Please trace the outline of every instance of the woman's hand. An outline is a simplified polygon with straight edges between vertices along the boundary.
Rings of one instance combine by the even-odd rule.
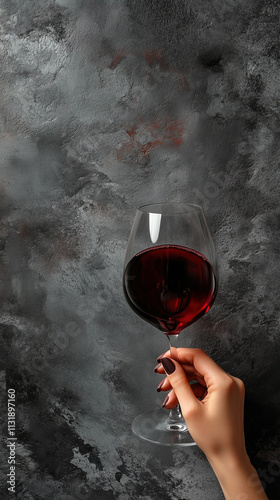
[[[226,373],[203,351],[199,349],[177,349],[178,362],[171,360],[168,352],[158,361],[162,364],[157,369],[158,373],[170,372],[160,389],[166,391],[172,389],[164,406],[169,409],[175,407],[179,400],[182,413],[187,423],[190,432],[194,440],[207,456],[224,455],[228,453],[243,454],[245,450],[245,446],[243,426],[243,414],[245,389],[242,381]],[[190,381],[197,380],[197,384],[190,385]]]
[[[177,351],[178,361],[171,359],[169,351],[158,358],[159,365],[154,370],[159,373],[168,375],[159,385],[157,390],[170,392],[163,405],[168,409],[175,407],[178,401],[190,432],[197,445],[202,449],[216,473],[227,499],[242,500],[261,499],[267,499],[255,470],[251,464],[246,451],[245,444],[243,419],[245,390],[243,382],[239,379],[230,375],[223,370],[201,349],[193,349],[179,348]],[[190,384],[191,380],[198,382]]]

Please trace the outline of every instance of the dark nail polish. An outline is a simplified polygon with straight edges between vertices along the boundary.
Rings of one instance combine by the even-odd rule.
[[[160,363],[157,365],[156,366],[154,369],[154,372],[158,372],[156,371],[160,368],[161,364]]]
[[[169,396],[167,395],[164,400],[162,404],[163,409],[166,405],[169,399]]]
[[[169,358],[164,358],[164,356],[161,360],[161,363],[165,371],[168,375],[172,374],[175,370],[176,367],[172,360]]]
[[[161,388],[164,382],[164,380],[163,380],[158,384],[157,388],[157,392],[160,392],[161,390]]]
[[[164,357],[165,353],[161,354],[157,359],[157,362],[161,362],[159,361]]]

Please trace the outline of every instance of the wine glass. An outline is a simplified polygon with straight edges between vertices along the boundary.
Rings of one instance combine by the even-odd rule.
[[[202,208],[197,205],[184,203],[163,203],[143,206],[137,209],[129,239],[125,258],[123,282],[124,293],[129,305],[136,314],[163,332],[168,337],[171,357],[176,360],[176,341],[181,331],[208,312],[214,301],[217,291],[217,265],[213,241]],[[135,434],[144,439],[158,444],[188,446],[196,444],[192,439],[178,405],[175,409],[171,410],[168,415],[166,409],[160,408],[140,415],[133,421],[132,428]]]

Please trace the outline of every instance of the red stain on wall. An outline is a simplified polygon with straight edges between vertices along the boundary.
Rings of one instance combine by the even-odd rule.
[[[163,71],[167,71],[173,74],[177,77],[177,86],[182,90],[189,90],[190,86],[186,76],[184,72],[175,68],[168,63],[166,59],[161,50],[148,50],[144,52],[144,56],[148,66],[152,66],[154,64],[158,64]],[[116,54],[115,56],[109,65],[109,69],[115,69],[125,57],[130,54],[123,51]],[[138,57],[143,57],[143,53],[136,53],[131,55]]]
[[[162,53],[162,51],[156,50],[148,50],[150,51],[146,51],[145,54],[144,54],[147,61],[147,64],[150,65],[155,62],[160,64],[161,67],[167,70],[170,70],[170,67],[166,61]]]
[[[109,66],[109,69],[115,69],[119,64],[126,56],[127,55],[123,52],[121,52],[117,54],[111,62]]]
[[[126,130],[126,132],[131,138],[135,138],[134,137],[136,133],[136,127],[134,127],[130,130]]]
[[[131,161],[131,156],[135,162],[150,154],[152,151],[161,146],[168,146],[179,147],[183,141],[183,124],[175,119],[168,120],[168,119],[156,119],[149,121],[140,120],[130,129],[125,130],[129,140],[123,142],[118,150],[117,159],[120,161]],[[190,90],[190,85],[184,72],[177,69],[167,62],[165,57],[161,50],[148,50],[143,53],[134,53],[118,52],[108,67],[113,70],[118,66],[123,59],[129,55],[144,58],[148,67],[157,65],[160,71],[174,75],[173,80],[175,87],[182,91]],[[151,69],[146,70],[151,72]]]
[[[121,146],[116,157],[120,161],[130,161],[132,155],[136,161],[150,154],[155,149],[161,146],[178,147],[183,143],[183,134],[184,130],[183,125],[179,120],[172,120],[168,122],[164,120],[155,119],[148,122],[142,120],[137,124],[133,126],[131,130],[126,130],[127,135],[129,136],[129,140],[124,142]]]

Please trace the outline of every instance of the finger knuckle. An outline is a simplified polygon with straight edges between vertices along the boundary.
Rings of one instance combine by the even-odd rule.
[[[225,375],[223,379],[223,381],[222,385],[224,390],[228,391],[232,391],[236,385],[235,381],[234,380],[231,376],[227,375]]]
[[[204,355],[205,353],[205,351],[203,349],[199,348],[195,348],[195,350],[196,354],[200,355]]]
[[[230,393],[238,392],[240,395],[244,396],[245,394],[245,386],[242,380],[238,378],[228,375],[227,374],[224,378],[223,383],[223,388],[225,392]]]
[[[245,394],[245,385],[243,381],[241,379],[237,378],[236,381],[239,389],[241,393],[241,394]]]

